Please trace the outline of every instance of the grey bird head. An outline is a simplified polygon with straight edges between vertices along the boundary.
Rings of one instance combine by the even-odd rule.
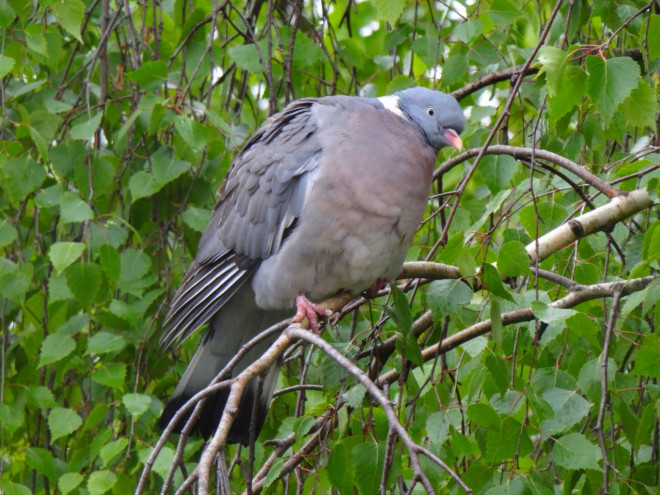
[[[462,149],[462,142],[459,136],[464,130],[466,123],[465,115],[454,97],[444,93],[420,87],[416,87],[401,91],[389,97],[384,97],[391,99],[383,103],[391,109],[396,104],[402,113],[420,128],[427,141],[436,151],[445,146],[452,146],[458,149]]]

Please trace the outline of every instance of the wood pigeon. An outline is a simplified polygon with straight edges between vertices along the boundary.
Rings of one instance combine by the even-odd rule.
[[[318,330],[317,317],[324,309],[310,301],[321,301],[345,289],[356,295],[393,279],[398,274],[425,209],[438,152],[443,146],[463,147],[459,135],[465,127],[465,117],[455,98],[441,92],[417,87],[379,98],[339,96],[300,99],[266,120],[235,158],[223,185],[209,225],[201,238],[196,256],[172,302],[161,342],[165,347],[185,339],[200,326],[208,323],[208,330],[160,418],[160,427],[166,427],[176,412],[191,396],[205,388],[246,342],[265,329],[289,316],[296,307],[296,322],[307,316],[313,329]],[[256,433],[261,430],[280,369],[276,365],[265,376],[259,394],[256,379],[247,389],[227,439],[229,443],[248,444],[254,400],[258,401]],[[208,398],[195,427],[206,439],[216,430],[229,392],[225,390]],[[260,356],[272,340],[252,348],[233,371],[235,375]],[[180,431],[185,422],[179,422],[174,431]]]

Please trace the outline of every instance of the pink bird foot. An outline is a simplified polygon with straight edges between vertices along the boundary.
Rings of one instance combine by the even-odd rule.
[[[323,306],[310,301],[302,294],[296,297],[297,312],[293,319],[293,322],[300,322],[306,316],[310,323],[310,327],[313,332],[318,335],[320,334],[319,320],[319,316],[326,317],[327,315],[327,309]]]

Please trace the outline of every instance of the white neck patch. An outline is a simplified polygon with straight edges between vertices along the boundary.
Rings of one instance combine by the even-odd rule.
[[[399,98],[395,95],[390,95],[386,96],[380,97],[378,99],[385,108],[401,118],[405,118],[404,114],[399,106]]]

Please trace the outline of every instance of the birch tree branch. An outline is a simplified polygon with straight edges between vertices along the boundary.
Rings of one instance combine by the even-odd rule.
[[[577,240],[585,236],[601,231],[611,229],[616,224],[643,210],[653,206],[653,201],[645,189],[638,189],[627,194],[614,197],[606,204],[571,220],[549,232],[526,246],[531,265],[535,265],[537,259],[543,260],[560,250],[570,245]]]

